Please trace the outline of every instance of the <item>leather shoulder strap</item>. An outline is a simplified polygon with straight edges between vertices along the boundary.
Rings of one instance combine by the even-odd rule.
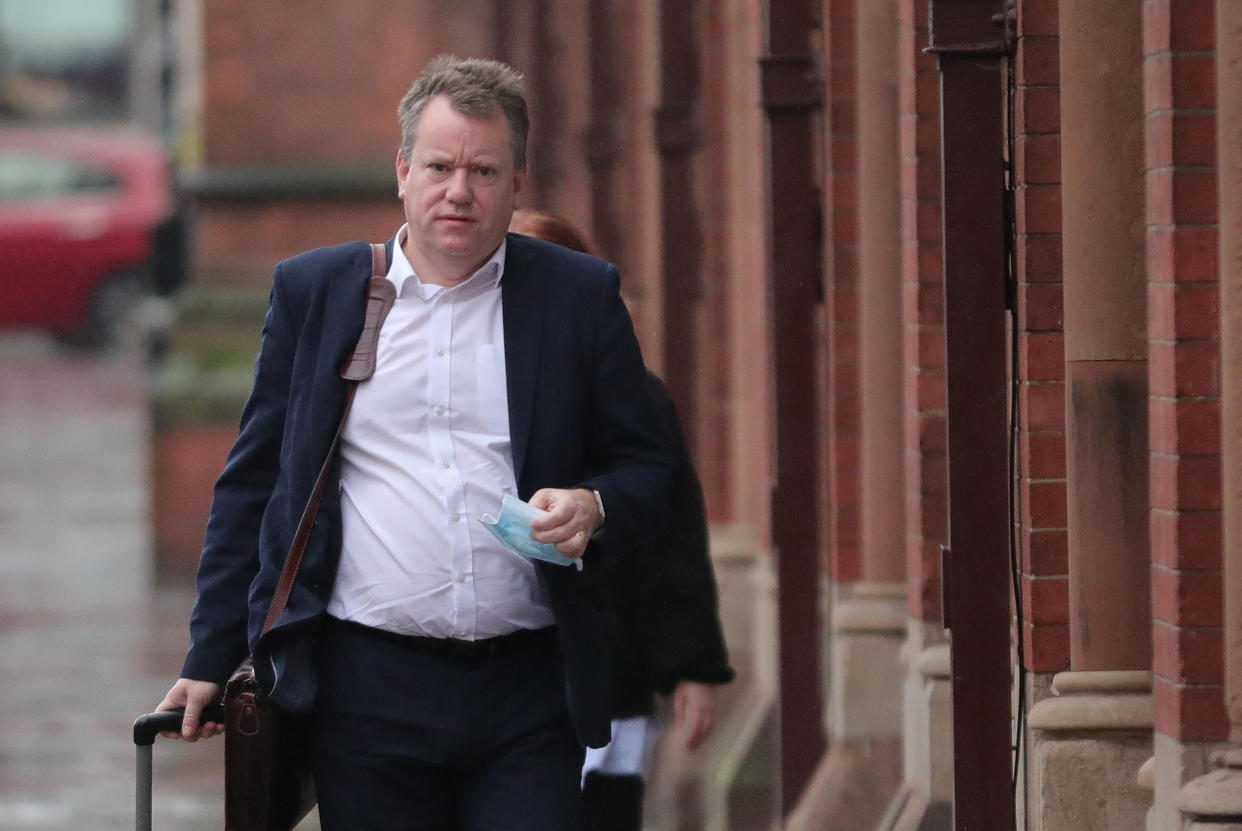
[[[353,352],[342,368],[340,376],[349,381],[362,381],[370,378],[374,371],[377,354],[379,332],[383,322],[395,301],[395,287],[387,278],[386,248],[381,244],[372,244],[372,275],[369,282],[367,303],[363,330]]]
[[[347,384],[346,395],[342,415],[332,442],[300,520],[274,594],[261,634],[267,634],[286,608],[314,521],[318,513],[329,472],[336,455],[342,430],[349,413],[358,383],[371,377],[375,368],[379,331],[395,300],[395,289],[387,277],[387,253],[384,244],[372,244],[372,275],[368,284],[368,295],[363,330],[352,354],[340,371]]]

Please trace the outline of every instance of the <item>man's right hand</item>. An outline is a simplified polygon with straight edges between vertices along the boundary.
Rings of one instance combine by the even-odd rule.
[[[169,691],[162,702],[156,708],[156,712],[180,708],[185,708],[181,733],[162,733],[166,737],[183,739],[190,742],[218,735],[224,732],[224,724],[211,721],[200,724],[201,714],[206,707],[219,701],[222,690],[221,685],[211,682],[180,678]]]

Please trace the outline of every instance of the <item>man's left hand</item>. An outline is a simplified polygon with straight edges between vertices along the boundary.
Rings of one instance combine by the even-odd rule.
[[[536,492],[529,501],[532,506],[547,511],[546,515],[535,518],[531,523],[533,539],[538,542],[553,544],[561,554],[574,558],[581,557],[591,536],[599,525],[599,514],[593,492],[583,488],[570,490],[546,488]]]

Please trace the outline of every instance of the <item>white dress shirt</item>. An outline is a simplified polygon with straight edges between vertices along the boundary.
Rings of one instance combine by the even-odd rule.
[[[396,286],[397,298],[380,332],[375,374],[359,386],[341,438],[341,511],[343,539],[339,571],[327,609],[335,617],[402,634],[475,640],[553,624],[553,615],[532,563],[498,543],[478,520],[483,513],[498,515],[503,493],[517,494],[509,428],[500,281],[504,273],[505,249],[503,242],[486,264],[465,281],[451,288],[421,283],[401,248],[408,229],[401,227],[387,277]]]

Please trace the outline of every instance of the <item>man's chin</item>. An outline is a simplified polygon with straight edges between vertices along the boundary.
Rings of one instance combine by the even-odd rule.
[[[493,241],[483,239],[480,234],[471,233],[469,234],[447,234],[439,236],[437,248],[442,255],[448,257],[469,259],[475,256],[484,261],[505,238]]]
[[[444,244],[438,247],[440,255],[445,258],[455,260],[468,260],[484,256],[480,254],[480,246],[468,244]]]

